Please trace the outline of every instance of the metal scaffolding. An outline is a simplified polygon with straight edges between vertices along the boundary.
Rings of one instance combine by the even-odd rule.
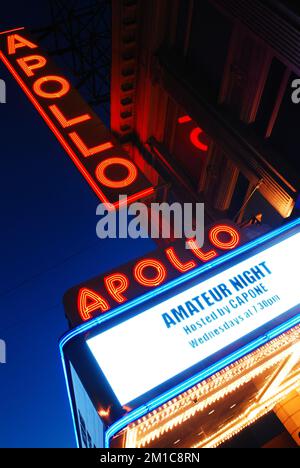
[[[50,54],[70,69],[76,87],[109,127],[110,123],[110,91],[111,69],[111,45],[112,39],[111,0],[49,0],[51,15],[51,23],[49,27],[34,31],[46,44]]]

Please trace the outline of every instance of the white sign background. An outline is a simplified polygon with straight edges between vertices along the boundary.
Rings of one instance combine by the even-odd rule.
[[[88,340],[88,345],[99,365],[104,373],[121,405],[124,405],[147,392],[241,338],[292,308],[300,304],[299,262],[300,232],[261,252],[209,279],[190,288]],[[233,293],[233,295],[199,313],[168,329],[161,315],[169,312],[174,308],[220,284],[225,282]],[[204,318],[219,308],[228,306],[229,300],[259,284],[263,284],[268,291],[236,309],[231,308],[231,312],[191,334],[186,334],[183,328],[193,324],[202,317]],[[272,273],[238,293],[230,284],[229,280],[264,261]],[[241,315],[246,317],[241,323],[200,345],[194,348],[190,345],[191,341],[223,325],[225,321],[232,321]],[[279,296],[280,300],[261,310],[257,304],[274,296]],[[260,309],[247,319],[245,313],[250,309],[254,311],[254,307]]]

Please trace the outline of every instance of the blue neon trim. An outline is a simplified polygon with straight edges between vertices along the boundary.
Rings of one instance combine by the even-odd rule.
[[[195,269],[190,272],[175,279],[135,299],[131,300],[107,313],[79,326],[65,335],[60,341],[59,345],[62,358],[69,399],[73,420],[77,443],[78,445],[78,437],[75,423],[75,419],[66,369],[63,348],[71,339],[85,332],[110,319],[115,317],[137,305],[141,304],[163,292],[167,291],[215,267],[223,264],[254,248],[287,232],[293,228],[300,225],[300,218],[299,218],[238,248],[210,262]],[[112,425],[105,433],[105,448],[109,448],[109,441],[111,437],[128,424],[142,416],[156,407],[173,398],[187,389],[221,369],[271,340],[285,331],[300,323],[300,314],[292,319],[271,331],[229,356],[170,390],[157,398],[131,412],[123,418]]]
[[[297,218],[296,220],[244,245],[210,262],[195,269],[190,272],[175,279],[145,294],[127,302],[121,306],[117,307],[110,312],[106,312],[105,314],[77,327],[66,334],[60,341],[60,347],[63,348],[68,341],[75,337],[112,318],[116,317],[122,313],[158,295],[171,289],[176,286],[181,284],[217,266],[221,265],[238,256],[280,235],[299,225],[300,225],[300,218]]]
[[[71,409],[73,428],[75,433],[75,437],[77,448],[81,447],[80,446],[79,443],[79,439],[76,426],[75,417],[72,401],[71,397],[71,393],[70,389],[69,382],[67,375],[67,371],[66,367],[65,358],[63,353],[61,349],[60,351],[64,374],[67,390],[67,392],[69,403]]]
[[[185,381],[168,391],[131,412],[108,428],[105,434],[105,448],[109,448],[109,439],[127,425],[175,397],[224,368],[243,357],[247,354],[254,351],[286,331],[287,331],[300,323],[300,314],[272,330],[235,352]]]

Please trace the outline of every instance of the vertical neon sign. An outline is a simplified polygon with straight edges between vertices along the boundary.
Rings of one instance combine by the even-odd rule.
[[[42,117],[83,176],[102,202],[109,208],[111,204],[118,208],[120,204],[119,199],[120,194],[127,195],[127,204],[153,194],[154,190],[151,184],[88,105],[84,101],[68,80],[61,73],[23,29],[0,33],[0,58]]]

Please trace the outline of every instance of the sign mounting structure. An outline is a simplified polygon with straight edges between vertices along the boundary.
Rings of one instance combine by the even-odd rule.
[[[112,205],[116,208],[120,208],[119,194],[127,195],[126,204],[149,196],[154,193],[154,187],[137,166],[97,116],[82,98],[66,77],[62,76],[61,72],[50,60],[25,30],[21,29],[0,33],[0,59],[4,64],[40,114],[71,159],[98,197],[109,209]]]

